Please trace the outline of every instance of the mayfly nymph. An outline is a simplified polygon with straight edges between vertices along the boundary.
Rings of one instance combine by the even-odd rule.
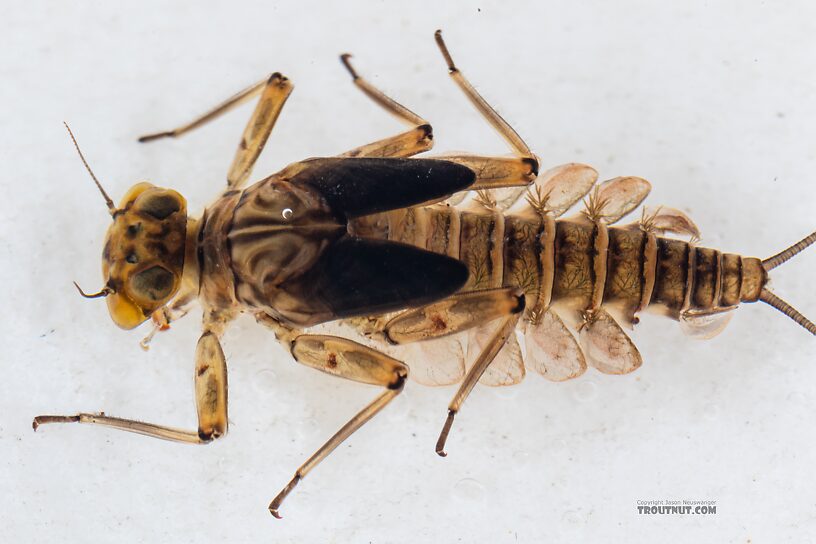
[[[767,288],[768,273],[816,241],[816,232],[776,255],[763,260],[697,246],[699,230],[685,213],[668,207],[646,208],[635,222],[617,227],[618,221],[638,207],[650,191],[650,183],[638,177],[618,177],[600,183],[593,167],[572,163],[539,172],[539,159],[461,74],[437,30],[436,40],[454,82],[513,150],[513,158],[450,153],[432,158],[411,158],[432,148],[433,129],[426,120],[391,99],[358,75],[346,54],[340,57],[357,87],[384,109],[410,126],[409,130],[333,157],[302,160],[247,187],[246,182],[292,89],[289,79],[276,72],[184,126],[139,138],[143,142],[182,135],[260,94],[227,176],[227,187],[199,217],[188,216],[186,201],[179,193],[144,182],[133,185],[116,206],[78,153],[104,197],[113,221],[105,238],[102,263],[104,287],[87,298],[105,297],[113,322],[127,330],[153,319],[153,333],[167,328],[198,300],[203,310],[203,332],[196,347],[194,374],[198,428],[192,431],[93,413],[36,416],[34,424],[77,422],[100,425],[179,442],[205,444],[227,433],[227,370],[220,340],[229,322],[245,311],[270,328],[296,361],[337,376],[382,387],[384,391],[358,413],[305,462],[268,507],[277,518],[282,501],[307,474],[345,440],[401,393],[409,376],[423,384],[459,384],[435,449],[441,456],[455,416],[476,384],[513,385],[531,368],[554,382],[577,378],[590,366],[607,374],[626,374],[640,367],[643,358],[623,328],[634,326],[646,308],[678,320],[685,331],[700,338],[719,333],[740,303],[763,301],[786,314],[814,335],[816,326]],[[563,215],[584,198],[584,208],[568,217]]]

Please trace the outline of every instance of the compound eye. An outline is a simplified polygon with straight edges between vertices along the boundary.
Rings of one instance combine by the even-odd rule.
[[[174,285],[174,276],[171,272],[160,266],[153,266],[134,275],[130,281],[131,288],[136,295],[154,301],[160,301],[166,298],[172,294]]]
[[[166,218],[173,213],[178,212],[181,208],[181,203],[172,193],[167,192],[150,195],[145,195],[139,200],[138,207],[139,211],[143,212],[157,219],[161,220]]]

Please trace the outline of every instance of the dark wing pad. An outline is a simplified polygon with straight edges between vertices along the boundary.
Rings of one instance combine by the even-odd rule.
[[[302,300],[308,300],[316,307],[325,307],[338,318],[378,314],[401,309],[420,306],[446,297],[458,291],[468,280],[468,268],[458,260],[399,243],[379,240],[370,240],[346,236],[327,248],[317,263],[305,274],[284,283],[282,289]]]
[[[374,158],[327,158],[311,160],[312,164],[291,178],[291,182],[310,186],[322,195],[334,212],[350,218],[407,207],[446,197],[466,189],[475,182],[476,176],[470,168],[449,161],[428,159]]]

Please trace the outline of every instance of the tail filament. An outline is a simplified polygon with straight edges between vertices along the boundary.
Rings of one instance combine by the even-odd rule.
[[[805,317],[789,304],[768,290],[763,288],[760,295],[760,300],[782,312],[811,333],[816,336],[816,325]]]
[[[773,256],[762,261],[763,268],[767,271],[769,271],[781,265],[796,255],[815,242],[816,242],[816,232],[813,232],[808,236],[792,246]]]

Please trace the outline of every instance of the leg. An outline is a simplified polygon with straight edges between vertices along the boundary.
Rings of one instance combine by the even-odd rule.
[[[39,425],[47,423],[64,423],[75,422],[102,425],[149,436],[173,441],[198,444],[204,444],[222,436],[227,432],[227,379],[225,358],[218,339],[214,333],[208,330],[200,337],[196,351],[196,363],[195,382],[196,402],[199,424],[197,432],[184,430],[127,419],[116,418],[98,414],[81,413],[73,416],[55,416],[47,415],[34,417],[33,428],[37,429]]]
[[[152,314],[151,319],[153,326],[152,330],[141,340],[140,345],[144,351],[148,351],[151,343],[156,333],[169,330],[171,323],[186,316],[198,296],[198,289],[196,284],[195,289],[182,287],[182,291],[171,304],[158,309]]]
[[[525,304],[524,296],[517,288],[500,288],[477,291],[461,292],[437,302],[401,313],[389,320],[381,329],[386,340],[394,344],[400,344],[428,340],[461,332],[487,323],[501,317],[517,314],[523,311]]]
[[[500,325],[471,368],[449,406],[448,416],[436,446],[436,452],[441,456],[445,456],[444,446],[455,415],[476,384],[512,334],[524,308],[524,295],[514,288],[502,288],[459,293],[447,299],[419,308],[407,311],[393,318],[382,328],[387,340],[399,344],[416,341],[428,340],[462,331],[502,318]]]
[[[296,333],[283,327],[269,318],[258,317],[260,321],[274,329],[279,339],[288,345],[294,358],[299,362],[327,373],[362,383],[379,385],[387,389],[359,412],[299,467],[290,481],[268,506],[272,516],[280,518],[279,509],[284,499],[308,473],[344,441],[379,412],[401,392],[408,374],[408,366],[382,353],[347,339],[333,336],[317,335],[299,335],[290,340]]]
[[[435,34],[435,40],[447,64],[450,76],[482,115],[507,142],[517,156],[528,158],[536,162],[537,171],[537,160],[527,145],[516,132],[485,100],[468,81],[455,65],[444,41],[441,34],[441,30],[437,30]]]
[[[246,180],[263,148],[274,125],[293,87],[287,78],[279,73],[274,73],[267,79],[261,81],[243,90],[208,112],[186,124],[171,130],[143,136],[139,138],[139,142],[147,142],[165,137],[178,137],[209,122],[260,93],[261,96],[244,132],[238,149],[227,176],[228,186],[237,188]]]
[[[439,30],[435,34],[435,40],[447,64],[450,76],[480,113],[507,142],[517,158],[513,159],[457,155],[439,157],[463,164],[477,172],[477,181],[473,189],[480,190],[531,184],[538,174],[539,163],[537,158],[518,134],[485,100],[468,81],[455,65]]]
[[[471,169],[476,175],[476,182],[468,189],[478,191],[511,187],[520,187],[522,191],[535,180],[538,174],[538,163],[536,159],[528,157],[515,158],[482,156],[462,154],[458,155],[444,155],[432,158],[445,160],[463,165]]]
[[[494,360],[513,332],[520,318],[520,314],[516,314],[505,317],[485,348],[480,354],[473,366],[467,374],[459,389],[449,405],[448,415],[436,445],[435,452],[444,458],[447,454],[444,449],[446,441],[456,414],[490,364]]]
[[[352,76],[354,84],[376,103],[402,121],[415,127],[401,134],[353,149],[340,155],[346,157],[410,157],[431,149],[433,143],[432,126],[422,118],[387,96],[358,75],[349,60],[351,55],[345,54],[341,56],[341,61]]]

